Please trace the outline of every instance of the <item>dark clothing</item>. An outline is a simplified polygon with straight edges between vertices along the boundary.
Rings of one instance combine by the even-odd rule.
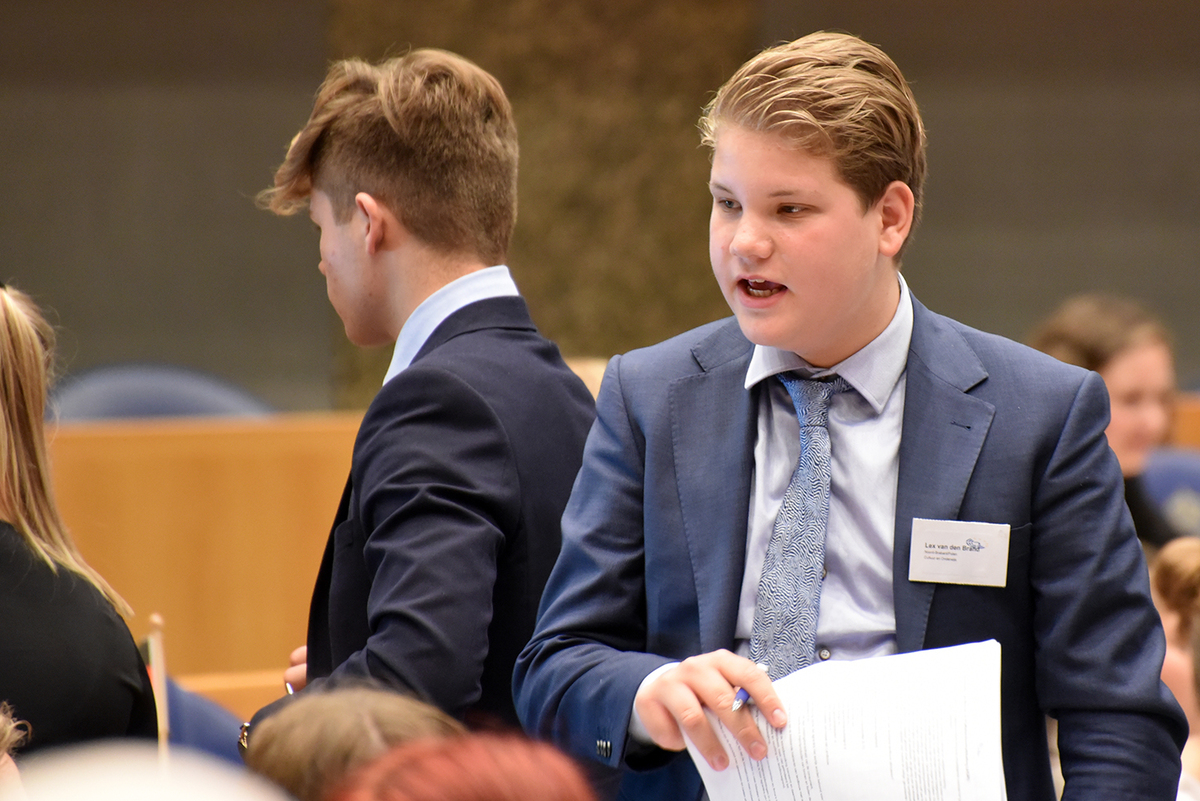
[[[20,753],[27,754],[47,747],[89,740],[127,736],[153,738],[157,735],[156,709],[147,671],[125,622],[102,594],[87,580],[62,566],[56,572],[33,552],[11,524],[0,521],[0,699],[11,704],[15,718],[29,722],[32,736]]]
[[[308,685],[371,679],[410,692],[456,716],[518,725],[510,690],[514,660],[531,635],[543,587],[560,549],[560,519],[582,458],[583,445],[595,413],[591,394],[563,361],[556,346],[538,334],[521,297],[501,297],[474,302],[451,314],[430,336],[409,367],[387,382],[367,410],[355,443],[351,473],[318,574],[310,612],[308,639]]]
[[[1181,536],[1165,518],[1146,492],[1141,476],[1125,477],[1125,498],[1133,519],[1137,537],[1142,543],[1156,551],[1170,541]]]

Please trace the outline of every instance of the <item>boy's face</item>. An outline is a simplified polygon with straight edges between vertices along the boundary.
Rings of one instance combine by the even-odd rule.
[[[312,220],[320,230],[320,271],[326,277],[328,297],[343,323],[348,338],[356,345],[369,346],[385,344],[391,341],[386,327],[387,297],[381,274],[367,258],[365,216],[357,207],[347,222],[341,224],[336,221],[330,199],[326,193],[315,189],[310,197],[309,212]]]
[[[882,201],[864,212],[859,196],[838,176],[833,161],[792,148],[781,136],[728,125],[718,130],[710,181],[713,204],[710,222],[710,253],[714,274],[745,335],[754,343],[794,351],[814,366],[829,367],[855,353],[883,330],[893,317],[899,297],[899,284],[893,258],[895,234],[888,235]]]

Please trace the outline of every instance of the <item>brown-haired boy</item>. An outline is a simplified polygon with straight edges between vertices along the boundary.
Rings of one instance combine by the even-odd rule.
[[[1184,726],[1178,708],[1158,679],[1164,639],[1148,594],[1145,566],[1123,500],[1120,470],[1103,437],[1108,399],[1099,377],[934,314],[915,301],[898,271],[901,253],[919,214],[925,167],[925,135],[913,95],[895,64],[880,50],[849,35],[818,33],[758,54],[723,86],[701,120],[704,139],[712,148],[710,252],[714,275],[735,316],[611,361],[598,398],[598,415],[563,523],[563,552],[547,586],[534,639],[518,661],[514,686],[523,723],[574,752],[623,769],[622,798],[695,799],[702,793],[698,773],[682,750],[685,730],[714,769],[729,763],[703,712],[712,711],[756,760],[766,755],[766,741],[734,694],[742,687],[773,726],[789,725],[770,681],[817,660],[861,658],[994,639],[1002,644],[1003,748],[1008,795],[1014,799],[1053,799],[1043,721],[1056,715],[1068,798],[1174,798]],[[986,530],[999,573],[982,584],[929,574],[923,543]]]
[[[515,721],[510,684],[514,658],[531,633],[540,592],[559,548],[559,521],[594,413],[591,396],[551,343],[539,335],[503,261],[515,221],[518,147],[511,108],[497,80],[468,60],[444,51],[418,50],[375,66],[353,59],[334,64],[317,96],[310,120],[296,136],[262,203],[281,214],[305,207],[320,230],[320,268],[349,338],[358,345],[396,344],[384,384],[364,416],[355,444],[350,475],[318,575],[310,612],[307,647],[296,650],[286,680],[299,687],[370,678],[413,694],[456,716]]]

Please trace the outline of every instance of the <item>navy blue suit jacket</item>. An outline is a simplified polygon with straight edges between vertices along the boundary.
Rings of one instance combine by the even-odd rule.
[[[1174,798],[1186,723],[1159,678],[1165,640],[1149,595],[1147,572],[1123,498],[1121,471],[1104,437],[1109,401],[1100,377],[932,313],[914,300],[914,328],[907,365],[894,546],[894,593],[897,645],[901,652],[993,639],[1002,644],[1002,722],[1006,782],[1013,801],[1053,799],[1043,715],[1057,716],[1068,798]],[[646,674],[670,660],[732,647],[744,563],[757,408],[754,392],[743,387],[752,347],[731,318],[611,361],[604,380],[582,468],[563,520],[563,550],[546,590],[534,639],[519,658],[514,682],[519,713],[526,727],[571,751],[625,770],[621,798],[693,799],[700,793],[700,780],[687,754],[625,752],[626,734],[635,691]],[[907,580],[912,520],[916,517],[1006,523],[1012,527],[1006,584],[1004,588],[922,583]]]
[[[330,535],[313,594],[308,630],[308,678],[314,688],[327,681],[369,679],[409,691],[460,718],[479,715],[517,725],[510,689],[514,659],[531,635],[542,589],[559,551],[559,523],[594,415],[594,403],[586,387],[564,363],[556,346],[539,335],[521,297],[503,297],[474,302],[451,315],[433,332],[408,368],[387,382],[367,410],[356,439],[349,480]]]

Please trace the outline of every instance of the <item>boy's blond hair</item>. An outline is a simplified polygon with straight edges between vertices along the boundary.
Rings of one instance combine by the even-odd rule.
[[[704,145],[715,147],[721,125],[728,124],[759,132],[779,134],[804,152],[834,160],[840,176],[859,196],[865,209],[879,199],[893,180],[907,184],[915,196],[914,229],[920,215],[926,167],[926,134],[915,99],[897,65],[880,49],[856,37],[841,33],[819,32],[767,49],[747,61],[718,91],[699,121]]]
[[[497,79],[467,59],[442,50],[420,49],[374,66],[355,58],[334,63],[318,91],[310,119],[292,141],[284,161],[275,174],[274,186],[259,194],[260,204],[281,215],[302,210],[315,188],[329,195],[337,223],[348,221],[354,209],[356,193],[365,192],[384,204],[418,239],[442,251],[473,255],[490,264],[502,264],[515,223],[518,148],[511,105]]]

